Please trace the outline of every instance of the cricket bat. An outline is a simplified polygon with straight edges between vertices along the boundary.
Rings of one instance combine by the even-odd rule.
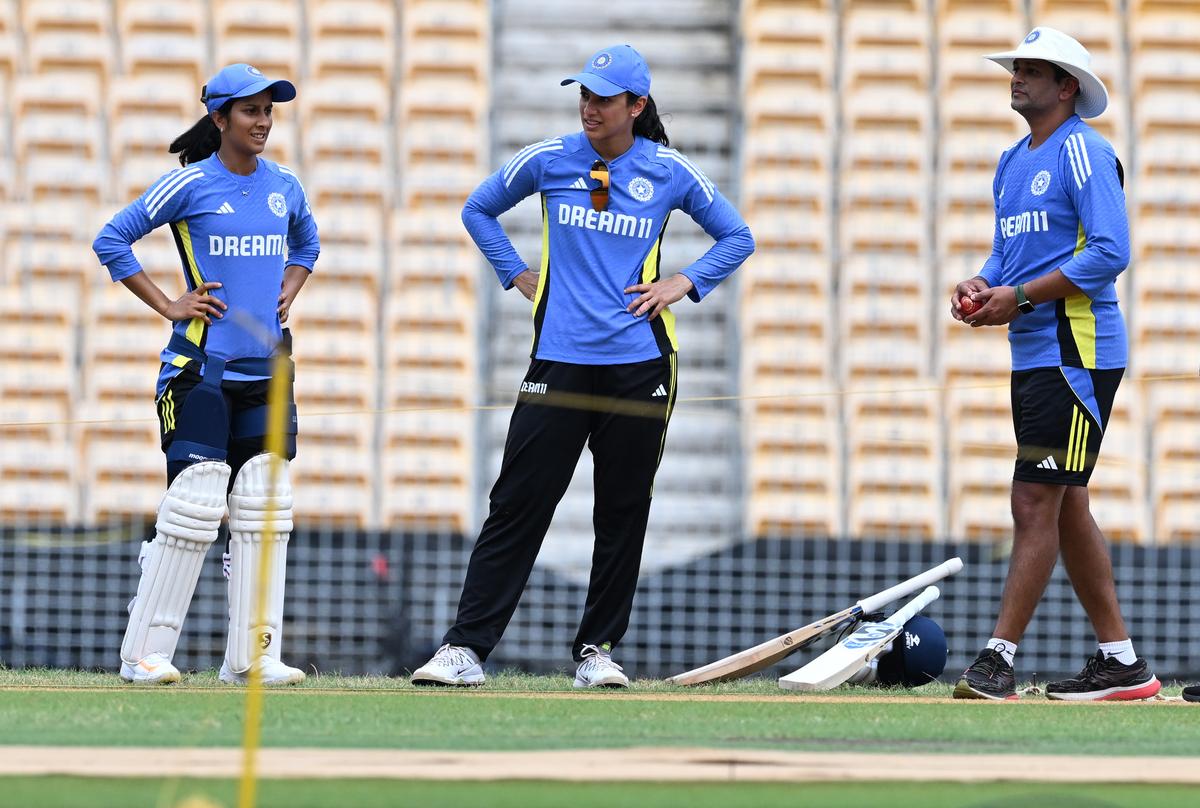
[[[683,685],[694,685],[738,679],[765,668],[808,646],[823,636],[859,622],[863,615],[873,612],[928,585],[957,573],[963,566],[961,559],[956,556],[918,575],[862,600],[848,608],[750,648],[697,668],[668,678],[667,682]]]
[[[799,669],[778,679],[780,688],[805,691],[828,690],[840,685],[882,652],[902,632],[904,624],[941,595],[936,586],[929,586],[883,622],[863,624],[848,637]]]

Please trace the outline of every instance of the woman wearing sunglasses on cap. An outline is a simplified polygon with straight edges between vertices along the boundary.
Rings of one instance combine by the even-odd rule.
[[[533,303],[534,330],[531,362],[511,418],[500,474],[491,492],[490,510],[470,559],[456,620],[434,657],[411,677],[416,684],[477,685],[485,681],[481,663],[498,643],[517,605],[557,505],[566,490],[585,442],[593,454],[595,485],[593,566],[583,617],[572,649],[577,668],[575,687],[626,687],[629,680],[610,655],[628,627],[655,478],[676,393],[677,346],[672,304],[687,296],[697,303],[753,253],[753,238],[741,217],[704,174],[670,145],[650,94],[650,71],[639,53],[627,44],[598,51],[580,73],[562,81],[580,84],[579,111],[583,131],[526,146],[474,191],[463,210],[463,222],[507,290],[514,286]],[[674,276],[659,278],[660,248],[669,213],[677,208],[692,216],[716,242],[703,256]],[[535,192],[542,200],[543,246],[538,269],[533,269],[517,254],[496,218]]]
[[[255,658],[264,684],[295,684],[306,676],[280,660],[286,546],[293,523],[287,461],[295,456],[295,416],[291,401],[290,333],[281,328],[320,251],[317,231],[302,184],[291,170],[260,157],[272,127],[272,104],[292,100],[297,93],[290,81],[270,80],[249,64],[233,64],[221,70],[201,91],[207,114],[170,145],[183,167],[165,175],[103,227],[92,246],[111,276],[173,325],[171,337],[161,356],[157,401],[162,448],[166,455],[168,489],[158,508],[155,539],[144,542],[139,559],[142,572],[121,651],[121,677],[136,683],[168,683],[181,679],[172,659],[206,553],[216,538],[228,497],[230,537],[224,567],[228,581],[229,633],[221,681],[245,683]],[[169,225],[179,250],[187,292],[174,301],[140,268],[131,244],[163,224]],[[289,411],[281,470],[272,475],[266,447],[268,387],[275,367],[287,376]],[[270,569],[265,614],[259,614],[259,570],[265,563]]]

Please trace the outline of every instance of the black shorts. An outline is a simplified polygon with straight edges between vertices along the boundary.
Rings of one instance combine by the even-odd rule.
[[[156,406],[160,429],[160,445],[165,454],[174,439],[178,416],[188,395],[201,381],[201,376],[189,365],[167,383],[163,393],[156,402]],[[239,413],[267,406],[270,380],[243,381],[222,379],[221,386],[230,418],[236,418]],[[229,466],[236,471],[250,457],[265,451],[266,435],[240,439],[226,435]],[[288,459],[295,458],[295,442],[293,434],[286,442]],[[289,401],[294,399],[289,389]]]
[[[1103,436],[1124,369],[1094,370],[1071,367],[1057,367],[1012,372],[1011,381],[1012,414],[1018,449],[1013,480],[1061,485],[1086,486],[1094,469]]]

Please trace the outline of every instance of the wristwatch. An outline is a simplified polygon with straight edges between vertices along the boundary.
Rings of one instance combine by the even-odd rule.
[[[1023,284],[1017,284],[1014,289],[1016,298],[1018,311],[1025,314],[1031,313],[1035,310],[1035,306],[1026,296]]]

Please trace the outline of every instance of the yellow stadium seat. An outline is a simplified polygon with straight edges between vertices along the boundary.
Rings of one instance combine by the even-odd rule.
[[[391,3],[369,2],[326,2],[312,5],[309,18],[310,38],[309,59],[312,76],[348,75],[358,77],[375,76],[384,84],[391,83],[393,72],[395,11]]]
[[[77,519],[75,476],[77,465],[73,446],[67,441],[62,423],[45,424],[46,410],[28,411],[0,402],[0,517],[8,523],[47,520],[65,523]],[[31,422],[42,422],[35,425],[24,425]]]
[[[359,76],[354,78],[342,77],[323,78],[313,77],[304,83],[303,91],[297,99],[307,121],[318,121],[324,116],[335,116],[340,120],[363,119],[379,123],[387,121],[390,115],[391,98],[386,83],[368,76]]]
[[[143,34],[154,36],[166,36],[183,35],[202,39],[207,29],[207,2],[203,0],[174,0],[170,3],[163,3],[158,0],[117,0],[117,25],[122,37]]]
[[[406,5],[402,21],[406,37],[426,35],[473,37],[481,36],[491,29],[488,19],[489,5],[483,0],[413,0]]]
[[[303,357],[297,357],[297,370],[295,382],[295,397],[301,419],[305,417],[306,412],[319,413],[357,411],[366,412],[376,407],[378,383],[374,372],[364,372],[361,368],[333,366],[314,362],[305,362]],[[304,335],[299,335],[299,339],[305,339]]]
[[[141,31],[129,33],[122,43],[122,62],[125,73],[131,78],[155,80],[159,78],[186,83],[191,91],[170,104],[187,100],[196,120],[205,112],[199,101],[201,85],[210,77],[210,60],[207,46],[202,36],[184,33],[165,33]]]
[[[170,324],[120,284],[109,284],[92,290],[87,305],[89,313],[88,321],[83,326],[86,332],[82,355],[83,383],[89,400],[99,402],[114,402],[135,404],[152,400],[159,369],[159,355],[170,336]]]
[[[46,31],[56,31],[77,32],[95,35],[100,35],[108,32],[111,15],[110,3],[105,0],[24,0],[21,4],[24,27],[27,32],[38,33]]]
[[[390,268],[392,284],[404,285],[415,283],[439,285],[448,283],[455,284],[464,289],[474,289],[482,270],[483,260],[475,246],[461,241],[430,244],[414,243],[397,244],[390,251]]]
[[[320,235],[323,250],[331,254],[334,244],[338,247],[375,248],[371,253],[375,256],[365,269],[372,278],[381,278],[382,274],[378,249],[386,239],[384,227],[385,220],[382,211],[376,207],[342,204],[334,202],[322,206],[317,212]],[[329,255],[323,254],[320,260],[320,271],[324,271],[324,262]]]
[[[26,42],[28,63],[35,73],[54,73],[66,77],[82,73],[97,76],[105,87],[113,71],[114,56],[111,37],[79,32],[46,31],[27,35]]]
[[[1114,411],[1106,427],[1100,452],[1088,487],[1092,512],[1100,528],[1111,541],[1148,542],[1152,534],[1148,523],[1147,500],[1148,455],[1141,434],[1142,420],[1139,407],[1128,408],[1124,414]],[[1136,400],[1134,391],[1132,395],[1118,393],[1118,398],[1129,404]]]
[[[392,188],[391,178],[380,171],[377,163],[359,160],[323,161],[306,167],[304,173],[305,188],[314,209],[319,215],[320,207],[329,202],[384,206],[390,200]]]
[[[466,411],[426,409],[404,412],[387,412],[384,417],[384,476],[382,521],[385,526],[415,529],[449,529],[463,531],[469,523],[471,506],[469,482],[473,465],[469,452],[473,442],[474,414]]]
[[[332,118],[328,119],[317,118],[305,124],[305,164],[315,166],[325,161],[350,160],[375,165],[374,171],[381,171],[386,157],[393,152],[390,127],[383,124],[357,119]]]
[[[829,342],[799,333],[795,334],[760,334],[743,344],[743,362],[756,394],[771,394],[782,385],[792,386],[798,380],[816,381],[829,379],[833,373]]]
[[[306,444],[303,430],[307,429],[307,419],[301,416],[301,431],[297,456],[290,465],[293,487],[296,494],[294,508],[297,522],[313,528],[347,527],[353,529],[363,529],[374,525],[374,489],[372,483],[374,462],[368,450],[310,441]]]
[[[398,104],[402,119],[410,125],[414,119],[437,118],[456,121],[465,126],[477,126],[486,114],[487,98],[484,86],[479,82],[439,76],[418,76],[405,83],[403,92],[399,93]]]
[[[24,165],[23,187],[26,198],[35,201],[56,201],[84,203],[94,207],[107,196],[106,191],[111,187],[110,166],[98,160],[75,157],[47,156],[37,155],[29,158]]]
[[[17,116],[40,113],[73,114],[88,118],[98,118],[102,107],[102,85],[97,77],[89,73],[81,72],[70,76],[68,81],[58,74],[26,75],[19,76],[12,84],[12,112]]]
[[[40,112],[17,117],[13,125],[14,153],[19,163],[24,163],[33,155],[44,155],[93,159],[98,156],[103,141],[104,133],[99,119],[72,113],[46,113]]]
[[[23,283],[34,282],[57,283],[63,287],[60,294],[66,296],[73,294],[77,297],[81,289],[91,278],[95,264],[89,258],[93,258],[89,243],[69,242],[43,237],[33,237],[21,239],[15,239],[6,246],[7,270],[14,280],[19,278]]]
[[[367,246],[362,246],[355,244],[338,244],[335,240],[327,248],[324,238],[324,215],[318,209],[318,225],[321,229],[322,245],[322,253],[316,265],[317,284],[323,284],[324,279],[336,284],[351,284],[368,290],[373,293],[381,287],[385,271],[381,246],[377,243]]]

